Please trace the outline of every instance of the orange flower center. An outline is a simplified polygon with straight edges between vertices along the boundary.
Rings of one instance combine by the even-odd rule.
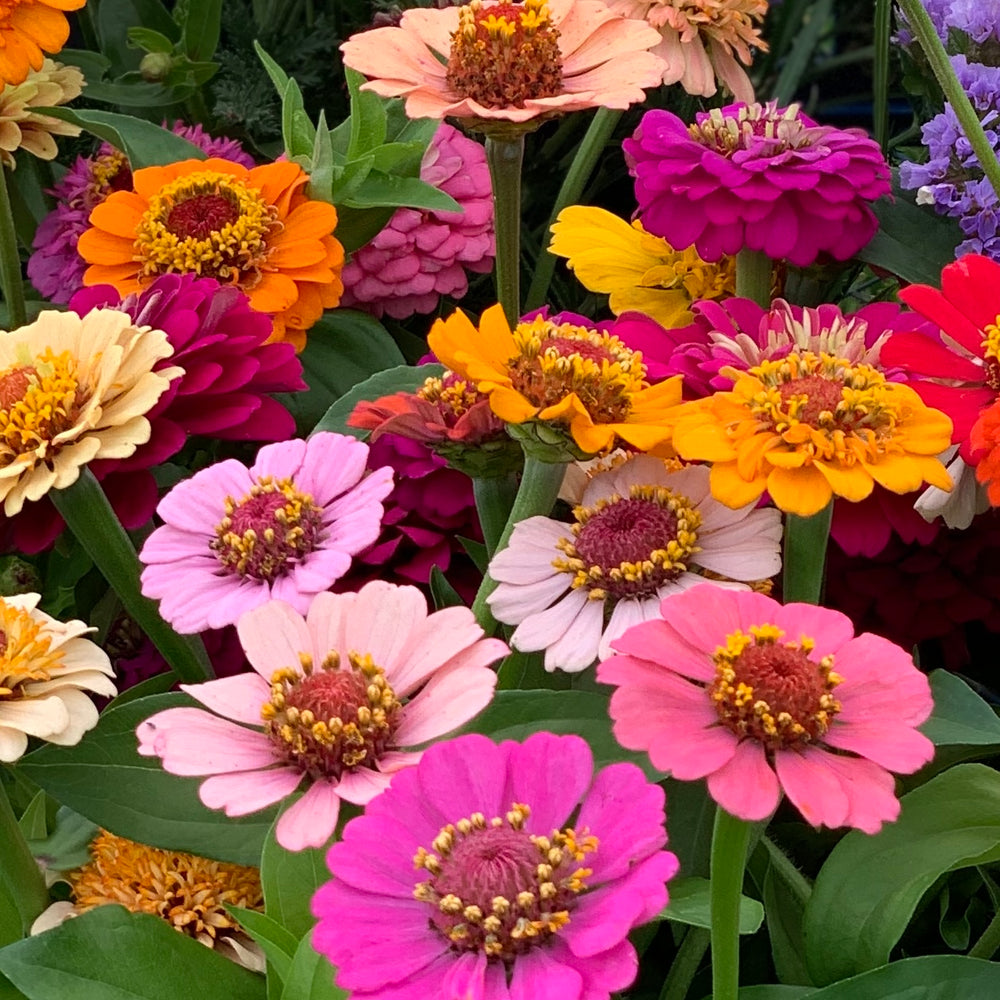
[[[709,692],[721,722],[737,736],[757,739],[773,749],[804,745],[823,737],[841,706],[831,693],[842,679],[832,671],[833,657],[828,655],[817,662],[808,657],[816,643],[804,636],[799,643],[779,643],[784,633],[774,625],[750,626],[749,634],[739,631],[727,636],[726,645],[718,648],[715,655],[716,679]]]
[[[507,963],[553,936],[568,923],[578,894],[586,888],[585,880],[593,871],[578,864],[599,847],[596,836],[580,838],[570,826],[545,836],[529,834],[522,828],[531,811],[526,804],[514,803],[504,817],[487,818],[480,812],[443,827],[429,849],[420,847],[414,859],[415,866],[428,872],[431,878],[416,885],[413,896],[431,907],[430,923],[450,942],[453,951],[478,952]]]
[[[55,438],[74,426],[86,397],[84,389],[79,385],[76,361],[67,350],[55,356],[48,348],[32,365],[18,365],[0,374],[0,440],[13,455],[6,456],[8,464],[15,456],[43,450],[47,452],[58,447]]]
[[[313,778],[338,778],[347,770],[362,766],[372,767],[387,747],[396,728],[398,712],[401,706],[382,669],[375,664],[369,654],[349,653],[349,669],[341,669],[340,656],[331,651],[316,672],[310,654],[300,654],[301,671],[290,668],[278,669],[271,677],[271,699],[262,706],[261,713],[268,736],[281,757]]]
[[[487,108],[525,107],[525,101],[554,96],[562,92],[562,66],[558,43],[558,31],[553,27],[544,0],[527,0],[522,4],[504,2],[485,7],[480,0],[474,0],[459,10],[459,27],[451,36],[451,48],[447,71],[447,83],[459,96],[473,100]]]

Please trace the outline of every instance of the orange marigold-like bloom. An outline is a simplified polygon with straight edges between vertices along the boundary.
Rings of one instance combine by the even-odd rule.
[[[288,340],[300,351],[305,343],[305,333],[327,309],[338,305],[342,291],[343,246],[332,235],[338,219],[334,206],[310,199],[301,191],[310,178],[296,163],[278,162],[250,169],[228,160],[211,158],[140,169],[133,174],[133,190],[115,192],[91,211],[91,228],[80,236],[78,252],[90,265],[84,276],[85,285],[112,284],[123,296],[139,291],[164,273],[194,273],[240,287],[248,296],[253,309],[273,316],[274,329],[270,340]]]
[[[17,85],[25,80],[30,69],[41,69],[45,52],[53,54],[59,52],[67,42],[69,35],[69,26],[64,12],[81,9],[87,0],[4,0],[0,5],[0,82]]]
[[[1000,400],[981,410],[970,434],[970,444],[973,451],[981,455],[975,469],[977,481],[987,487],[987,496],[992,507],[1000,507]]]

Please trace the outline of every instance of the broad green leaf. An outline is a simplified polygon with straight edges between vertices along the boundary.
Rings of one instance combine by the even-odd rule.
[[[942,874],[958,868],[1000,860],[1000,774],[985,765],[965,764],[949,769],[903,797],[899,821],[886,825],[875,837],[853,830],[837,844],[820,871],[806,910],[804,925],[808,968],[814,982],[828,984],[886,964],[922,896]]]
[[[240,818],[227,818],[222,811],[211,810],[200,803],[197,790],[202,779],[170,775],[164,771],[158,759],[138,756],[135,729],[138,724],[158,710],[195,703],[183,694],[167,693],[133,701],[104,711],[96,728],[74,747],[45,746],[24,757],[18,765],[25,775],[59,801],[95,823],[119,835],[151,845],[248,865],[259,865],[262,845],[275,814],[274,808]]]
[[[693,876],[692,878],[676,878],[669,885],[669,905],[660,913],[660,918],[678,923],[709,929],[712,927],[710,909],[710,880]],[[764,921],[764,908],[760,902],[747,896],[741,896],[740,905],[740,935],[755,934]]]
[[[773,866],[769,866],[763,882],[763,900],[772,956],[777,976],[784,984],[797,985],[810,985],[811,981],[805,961],[805,951],[803,928],[804,909],[793,893],[789,892]]]
[[[961,745],[988,746],[1000,746],[1000,720],[994,710],[963,681],[947,670],[940,669],[932,672],[929,677],[934,703],[934,710],[929,720],[921,727],[921,731],[938,746]]]
[[[128,28],[127,37],[129,43],[142,49],[147,52],[154,52],[168,54],[173,53],[174,45],[172,40],[158,31],[140,26]]]
[[[333,174],[332,197],[335,205],[345,204],[356,194],[361,190],[372,170],[375,159],[375,153],[369,153],[347,163],[344,167],[334,169]]]
[[[59,807],[56,816],[55,827],[51,834],[43,839],[30,840],[29,845],[39,865],[45,870],[55,872],[64,872],[81,866],[90,860],[89,844],[99,831],[98,825],[63,805]]]
[[[373,165],[376,170],[386,173],[391,173],[407,176],[418,176],[421,161],[428,144],[420,141],[402,143],[398,142],[388,143],[373,150],[374,161]]]
[[[30,1000],[203,1000],[209,995],[230,1000],[263,1000],[265,993],[264,977],[258,976],[172,928],[164,919],[146,914],[132,914],[115,904],[96,908],[38,936],[28,938],[0,949],[0,970]]]
[[[415,177],[402,177],[373,170],[366,178],[361,188],[350,197],[343,200],[344,205],[351,208],[362,209],[378,207],[410,207],[432,211],[461,212],[462,208],[452,197],[441,190]]]
[[[129,73],[113,81],[89,80],[86,92],[88,99],[123,107],[134,108],[159,108],[185,100],[194,93],[194,86],[182,88],[168,86],[165,82],[152,82],[142,79],[138,73]],[[91,127],[89,131],[101,138],[107,138],[114,145],[121,147],[118,142]],[[187,153],[183,158],[190,158],[194,154]],[[177,156],[173,160],[182,159]]]
[[[32,799],[19,818],[18,824],[26,840],[42,840],[47,836],[46,815],[46,796],[44,791],[39,791]]]
[[[322,849],[308,849],[296,852],[287,850],[278,844],[272,827],[265,842],[260,862],[262,888],[264,893],[266,915],[293,935],[296,941],[311,930],[315,922],[310,910],[310,901],[317,887],[332,877],[324,861],[325,853]]]
[[[561,671],[548,672],[544,667],[544,651],[525,652],[515,649],[503,660],[498,669],[497,691],[514,690],[567,689],[572,686],[572,676]]]
[[[453,606],[462,606],[466,603],[445,577],[439,566],[434,565],[431,570],[429,585],[434,603],[435,610]]]
[[[308,934],[299,944],[281,1000],[347,1000],[349,994],[334,985],[334,970],[327,960],[312,949]]]
[[[279,96],[283,94],[289,81],[289,77],[282,69],[276,61],[265,51],[259,43],[255,39],[254,44],[254,49],[274,85]]]
[[[395,212],[395,208],[389,207],[377,209],[353,209],[341,204],[337,205],[338,215],[338,223],[336,229],[336,237],[343,245],[346,253],[350,254],[368,243],[383,230]]]
[[[772,985],[757,985],[740,989],[737,1000],[801,1000],[801,998],[810,997],[816,992],[814,988],[776,984]]]
[[[431,364],[418,366],[401,365],[381,371],[360,382],[337,399],[328,409],[316,425],[314,431],[331,431],[351,435],[361,440],[367,440],[370,431],[348,426],[347,420],[359,402],[370,401],[401,391],[414,392],[421,387],[427,378],[440,377],[444,371],[443,366]]]
[[[181,46],[189,59],[196,62],[211,59],[219,42],[222,0],[190,0],[183,9],[183,18],[181,22]]]
[[[345,74],[350,96],[351,113],[350,118],[351,125],[347,156],[348,161],[354,160],[377,149],[386,141],[387,119],[382,98],[370,91],[364,91],[360,89],[365,80],[364,75],[346,66]]]
[[[26,1000],[24,994],[20,991],[4,976],[0,974],[0,1000]]]
[[[287,978],[299,940],[290,932],[264,913],[236,906],[226,906],[226,910],[239,922],[241,926],[261,947],[264,952],[268,962],[283,983]]]

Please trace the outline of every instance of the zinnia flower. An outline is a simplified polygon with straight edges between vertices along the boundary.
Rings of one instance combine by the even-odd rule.
[[[911,774],[932,759],[935,747],[918,729],[934,708],[927,679],[913,664],[910,653],[869,632],[856,636],[849,619],[838,612],[808,604],[783,605],[759,593],[726,590],[707,584],[663,600],[660,620],[638,624],[614,644],[619,653],[598,665],[598,680],[616,686],[610,705],[616,739],[626,748],[647,751],[654,766],[681,780],[707,779],[709,793],[728,813],[750,822],[765,819],[776,809],[783,791],[812,826],[851,826],[873,834],[900,813],[892,772]]]
[[[172,708],[154,715],[137,727],[141,755],[160,757],[167,772],[208,777],[199,787],[202,802],[231,816],[251,814],[291,795],[307,776],[310,782],[306,793],[283,813],[275,833],[280,844],[290,850],[322,846],[335,831],[341,800],[364,805],[385,789],[395,773],[420,761],[421,753],[402,750],[438,738],[472,718],[490,702],[497,678],[490,665],[509,651],[500,640],[486,639],[467,607],[452,607],[428,615],[425,598],[414,588],[373,581],[355,594],[317,594],[305,619],[284,601],[271,601],[243,616],[236,627],[254,672],[181,688],[207,708]]]
[[[81,9],[87,0],[7,0],[0,9],[0,37],[4,43],[0,47],[0,80],[8,84],[19,84],[27,78],[30,69],[40,70],[44,61],[43,51],[54,54],[61,50],[69,38],[69,25],[64,12]]]
[[[53,135],[73,136],[80,135],[79,127],[36,112],[32,108],[58,106],[69,102],[80,94],[84,85],[83,73],[74,66],[67,66],[45,59],[40,69],[31,71],[21,84],[8,84],[0,89],[0,164],[13,170],[17,167],[14,152],[22,148],[43,160],[54,160],[58,151]]]
[[[918,490],[925,481],[948,491],[952,481],[937,456],[949,445],[952,423],[941,412],[928,408],[908,385],[889,382],[882,373],[869,365],[855,365],[832,355],[803,352],[759,364],[743,374],[732,369],[733,389],[676,408],[673,446],[684,460],[712,462],[711,487],[714,497],[734,508],[756,501],[766,489],[780,510],[807,517],[823,509],[835,495],[856,503],[866,499],[876,483],[900,495]]]
[[[16,515],[27,501],[37,500],[51,489],[62,489],[77,481],[81,467],[96,459],[124,459],[150,438],[150,422],[145,416],[167,389],[171,379],[183,373],[176,367],[153,370],[159,360],[169,357],[173,351],[163,331],[133,327],[131,317],[113,310],[96,310],[84,317],[44,310],[33,323],[0,336],[0,495],[5,515]]]
[[[533,420],[566,429],[577,447],[589,456],[611,449],[619,437],[643,452],[655,447],[670,436],[663,420],[669,408],[680,400],[680,379],[649,387],[641,355],[626,348],[616,337],[596,330],[538,316],[511,329],[499,304],[484,311],[478,331],[461,311],[435,323],[428,338],[432,351],[447,367],[475,384],[481,392],[488,394],[493,411],[508,424],[521,425]]]
[[[817,124],[792,105],[782,110],[772,101],[766,105],[738,103],[696,115],[696,123],[690,126],[671,112],[655,109],[645,114],[632,138],[622,144],[635,184],[640,219],[645,229],[680,249],[694,245],[702,258],[711,262],[748,248],[805,268],[825,253],[845,261],[872,239],[878,223],[868,203],[890,193],[889,169],[878,145],[859,129],[844,130]]]
[[[493,614],[500,621],[518,626],[510,640],[515,649],[545,651],[545,669],[579,671],[611,653],[613,642],[632,625],[658,616],[661,598],[705,582],[701,570],[746,583],[767,579],[780,571],[781,513],[751,504],[734,511],[717,502],[709,492],[709,468],[702,466],[669,469],[661,459],[641,455],[593,477],[573,513],[576,523],[571,526],[546,517],[531,517],[516,524],[509,546],[492,559],[488,573],[500,584],[488,600]]]
[[[659,34],[650,26],[615,15],[599,0],[527,0],[523,5],[494,0],[474,0],[461,8],[406,10],[398,27],[379,28],[354,35],[341,46],[344,64],[371,78],[363,87],[385,97],[406,97],[406,114],[413,119],[455,117],[474,120],[478,129],[488,120],[522,123],[556,114],[598,107],[625,108],[644,99],[643,89],[659,85],[663,69],[662,60],[646,50],[660,42]]]
[[[628,223],[603,209],[579,205],[563,209],[553,226],[549,252],[567,259],[567,264],[587,290],[609,295],[609,307],[616,316],[633,310],[646,315],[665,327],[679,326],[692,322],[691,305],[694,300],[722,298],[733,294],[735,289],[735,260],[726,258],[716,264],[705,263],[692,248],[677,252],[663,239],[646,232],[639,221]]]
[[[36,608],[41,596],[33,593],[0,598],[0,634],[3,640],[0,652],[0,761],[9,763],[17,760],[26,752],[29,735],[59,745],[74,745],[98,722],[98,712],[85,690],[109,697],[116,695],[112,669],[107,654],[94,643],[81,636],[96,630],[77,620],[62,623]]]
[[[467,271],[486,274],[492,269],[495,252],[493,221],[492,187],[483,147],[442,121],[421,161],[420,179],[452,196],[463,209],[458,212],[442,212],[400,207],[373,240],[354,252],[343,270],[344,293],[340,305],[363,309],[381,318],[384,313],[398,320],[435,310],[442,294],[458,299],[468,291]]]
[[[749,66],[753,57],[751,50],[769,51],[761,36],[759,26],[768,8],[767,0],[607,0],[610,9],[629,18],[644,19],[661,33],[662,42],[651,50],[663,59],[666,67],[662,79],[663,84],[679,83],[688,94],[709,97],[716,93],[716,76],[738,101],[749,103],[754,100],[753,86],[741,64]]]
[[[992,506],[1000,508],[1000,402],[995,402],[990,406],[981,412],[970,434],[970,444],[981,456],[976,469],[976,479],[987,486],[987,495]]]
[[[342,289],[340,274],[344,258],[342,246],[332,235],[338,219],[334,206],[309,199],[302,192],[310,177],[296,164],[284,160],[251,169],[224,159],[210,158],[145,168],[132,174],[133,191],[116,191],[91,211],[90,228],[79,237],[78,252],[90,265],[84,276],[85,284],[113,284],[123,295],[140,291],[160,274],[191,272],[240,287],[249,297],[252,308],[274,317],[273,340],[288,339],[300,351],[305,344],[305,333],[327,309],[337,305]]]
[[[471,735],[429,748],[419,766],[396,776],[389,790],[346,826],[343,839],[329,850],[326,860],[335,878],[317,891],[311,907],[319,920],[311,943],[337,967],[337,984],[357,1000],[449,1000],[453,998],[603,1000],[633,983],[638,960],[628,932],[656,916],[668,901],[665,883],[677,873],[678,858],[663,849],[666,841],[663,792],[630,763],[613,764],[594,774],[591,750],[580,737],[537,733],[521,744]]]
[[[383,513],[382,501],[392,488],[392,471],[386,467],[365,475],[368,446],[347,436],[322,431],[306,441],[296,440],[264,446],[250,469],[234,458],[206,468],[174,487],[161,501],[156,512],[165,523],[151,534],[141,550],[143,594],[160,600],[160,613],[179,632],[187,634],[235,623],[242,614],[276,597],[304,612],[315,594],[324,591],[350,568],[351,557],[373,542],[378,535]]]

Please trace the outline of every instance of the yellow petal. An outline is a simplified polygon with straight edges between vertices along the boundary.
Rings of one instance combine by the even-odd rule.
[[[817,462],[813,463],[830,485],[836,495],[852,502],[860,502],[869,496],[873,489],[874,483],[871,477],[861,465],[857,463],[850,466],[843,465],[836,463]]]
[[[738,473],[735,462],[723,462],[712,465],[710,476],[710,486],[713,497],[730,508],[738,509],[758,500],[766,487],[768,479],[762,475],[749,480],[742,478]]]
[[[783,511],[805,517],[813,515],[823,509],[832,500],[833,492],[825,477],[812,465],[795,470],[775,469],[768,475],[766,483],[767,489],[775,505]]]

